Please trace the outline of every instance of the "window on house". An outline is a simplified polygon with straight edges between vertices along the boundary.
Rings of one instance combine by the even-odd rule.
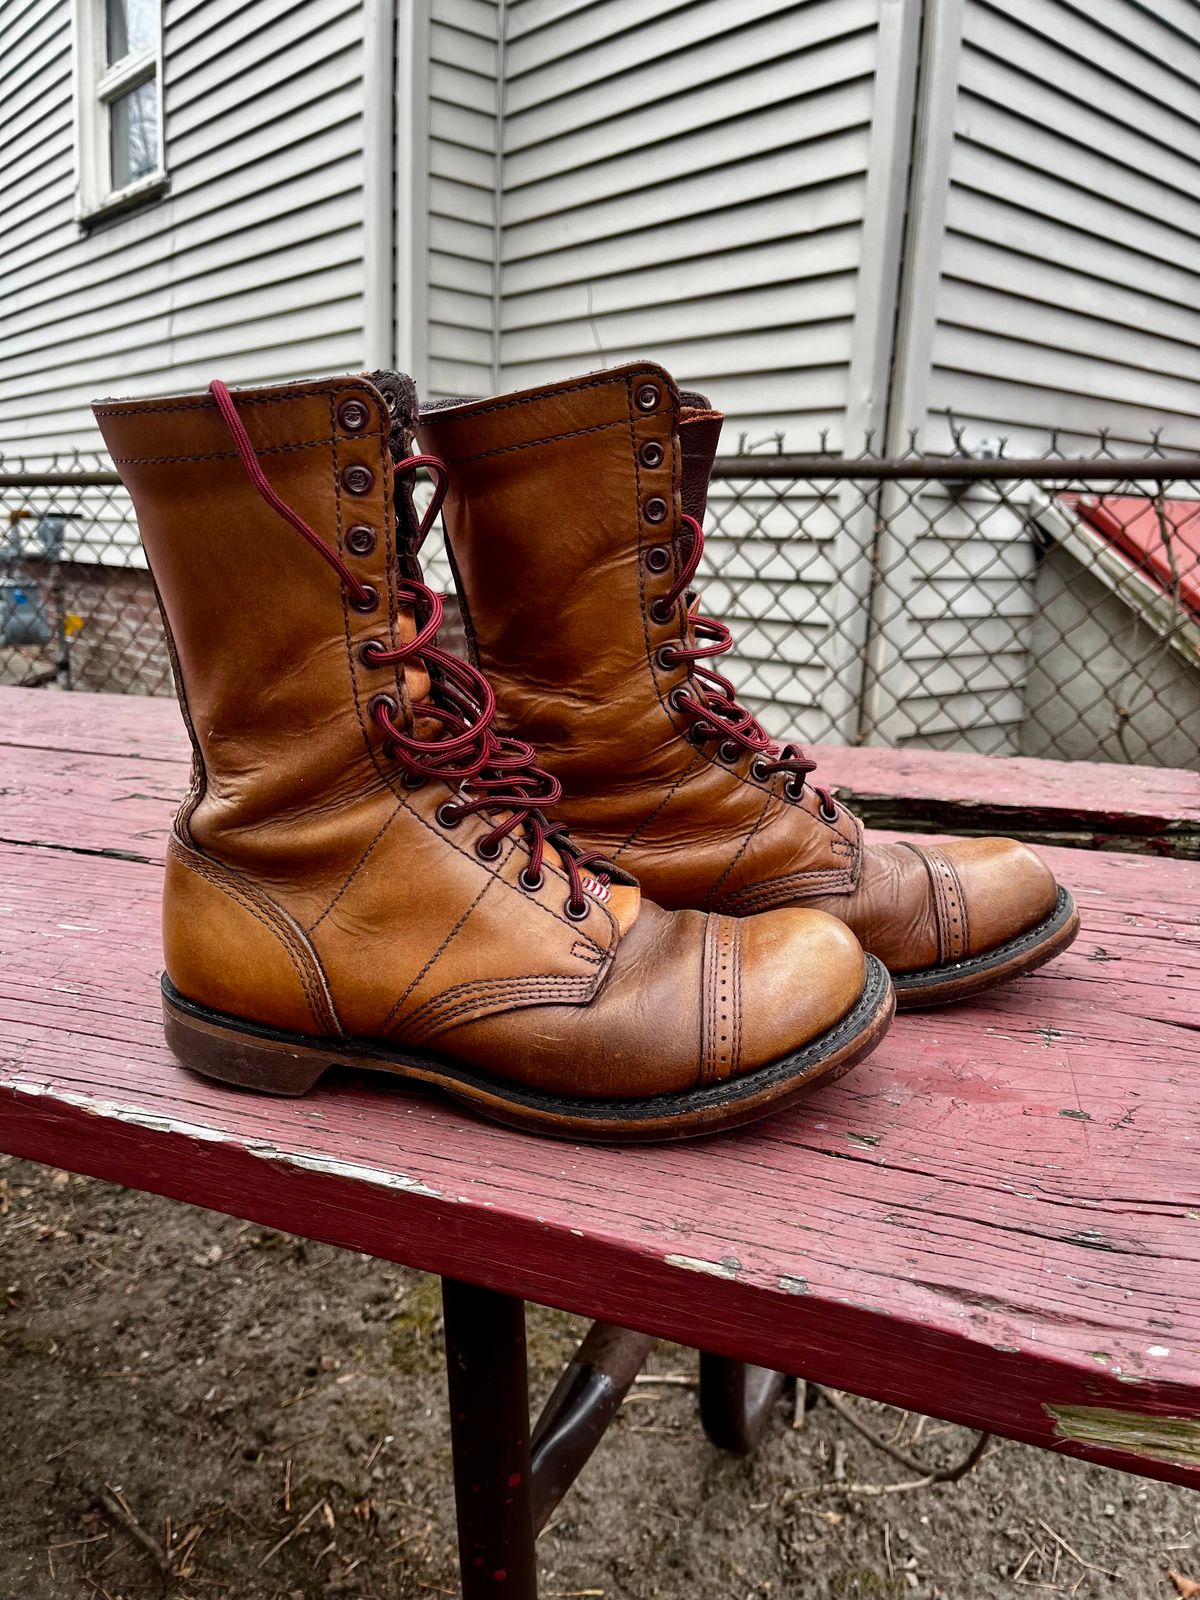
[[[165,181],[161,103],[161,29],[160,0],[75,0],[78,211],[83,220],[158,194]]]

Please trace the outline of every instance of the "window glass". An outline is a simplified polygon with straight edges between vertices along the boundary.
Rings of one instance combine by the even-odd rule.
[[[158,154],[158,103],[157,82],[151,80],[111,101],[110,105],[111,175],[113,189],[120,189],[156,169]]]
[[[107,24],[107,63],[112,66],[126,56],[154,42],[157,32],[159,8],[158,0],[105,0]]]

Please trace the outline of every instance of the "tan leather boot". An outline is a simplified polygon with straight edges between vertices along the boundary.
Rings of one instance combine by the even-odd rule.
[[[563,784],[560,812],[579,838],[634,874],[658,903],[741,915],[800,905],[834,911],[891,970],[901,1006],[958,999],[1039,965],[1070,943],[1078,927],[1074,905],[1033,850],[1005,839],[968,839],[941,846],[865,843],[860,822],[808,779],[814,767],[798,746],[773,744],[710,662],[732,644],[727,627],[701,615],[690,587],[701,555],[707,484],[723,418],[699,395],[681,395],[666,371],[643,362],[499,399],[427,408],[419,420],[418,439],[446,461],[452,478],[444,518],[472,650],[496,690],[501,724],[538,744],[544,766]]]
[[[886,974],[833,917],[788,908],[743,922],[725,916],[667,912],[643,899],[629,874],[598,862],[545,818],[560,789],[536,764],[529,745],[493,733],[494,698],[478,672],[434,645],[442,603],[420,580],[411,480],[421,466],[443,481],[441,463],[407,456],[415,393],[409,381],[381,375],[240,392],[96,405],[96,417],[134,503],[172,643],[180,698],[194,746],[194,779],[171,843],[164,888],[164,1005],[169,1043],[185,1065],[227,1081],[285,1093],[304,1093],[331,1063],[351,1063],[434,1084],[492,1117],[543,1132],[592,1139],[675,1138],[745,1122],[781,1105],[874,1047],[893,1006]]]

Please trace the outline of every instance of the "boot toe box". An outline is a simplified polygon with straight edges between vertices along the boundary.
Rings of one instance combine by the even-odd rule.
[[[737,1073],[749,1072],[801,1049],[837,1024],[861,998],[866,978],[866,962],[860,942],[842,921],[821,911],[786,907],[756,915],[739,921],[738,1028]]]
[[[968,954],[972,956],[989,952],[1030,930],[1050,916],[1055,909],[1058,887],[1054,876],[1036,851],[1021,843],[1003,837],[962,840],[943,847],[962,884],[968,922]]]

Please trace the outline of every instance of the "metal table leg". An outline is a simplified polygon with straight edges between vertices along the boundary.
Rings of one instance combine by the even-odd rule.
[[[594,1323],[549,1397],[534,1428],[532,1446],[534,1526],[540,1531],[599,1443],[655,1343],[655,1338],[605,1323]]]
[[[463,1600],[537,1600],[537,1575],[531,1493],[530,1447],[524,1301],[444,1277],[442,1288],[461,1579]]]
[[[700,1412],[704,1430],[713,1445],[740,1455],[748,1455],[755,1450],[768,1430],[776,1404],[787,1381],[786,1375],[755,1365],[701,1352],[700,1367]]]

